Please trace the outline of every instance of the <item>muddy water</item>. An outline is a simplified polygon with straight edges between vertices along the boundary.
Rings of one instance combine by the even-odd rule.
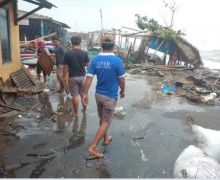
[[[171,97],[158,92],[156,94],[150,83],[153,79],[133,78],[127,82],[126,89],[126,99],[118,99],[118,106],[123,106],[126,111],[126,117],[114,117],[114,120],[109,130],[109,134],[113,135],[113,140],[109,146],[105,146],[100,145],[99,149],[107,154],[103,160],[88,160],[88,156],[87,149],[93,138],[98,127],[98,121],[94,96],[95,86],[93,82],[90,92],[90,100],[88,108],[88,112],[85,116],[81,113],[79,118],[73,121],[66,108],[62,109],[62,105],[70,106],[71,100],[54,92],[44,93],[39,98],[42,104],[39,112],[33,113],[24,113],[22,118],[15,121],[25,127],[25,130],[20,131],[18,135],[20,139],[12,139],[6,149],[1,152],[5,164],[9,165],[17,163],[28,163],[30,164],[12,172],[10,176],[19,178],[38,177],[44,178],[49,177],[58,178],[62,177],[83,178],[152,178],[156,177],[161,178],[172,177],[172,172],[174,163],[181,151],[189,145],[193,143],[192,135],[190,127],[186,123],[185,115],[189,114],[197,121],[196,123],[204,127],[214,129],[220,129],[219,114],[220,107],[211,107],[198,105],[187,102],[186,100],[178,97]],[[52,112],[57,112],[58,115],[51,119]],[[154,81],[160,86],[160,79],[155,78]]]

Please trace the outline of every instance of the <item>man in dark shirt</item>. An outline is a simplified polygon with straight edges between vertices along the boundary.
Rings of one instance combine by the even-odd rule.
[[[78,95],[82,96],[81,97],[81,102],[82,102],[83,90],[83,89],[85,78],[86,73],[85,66],[88,66],[89,61],[88,54],[82,50],[80,45],[81,43],[81,37],[77,36],[73,36],[71,39],[72,47],[72,49],[66,52],[64,58],[64,68],[63,77],[66,77],[66,74],[69,73],[69,88],[71,95],[73,98],[72,102],[73,104],[74,111],[72,115],[74,117],[78,117],[79,113],[78,112],[78,108],[79,104]],[[83,113],[87,112],[86,111],[86,105],[83,105],[83,103],[82,103],[83,109]]]
[[[62,76],[63,76],[63,64],[65,52],[66,51],[63,45],[61,45],[59,38],[56,36],[54,36],[53,35],[52,40],[54,47],[56,61],[57,71],[57,79],[59,83],[59,90],[56,92],[63,94],[64,92],[64,88]]]

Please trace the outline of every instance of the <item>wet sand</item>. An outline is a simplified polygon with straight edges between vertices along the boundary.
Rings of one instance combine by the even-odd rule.
[[[186,115],[189,114],[195,119],[197,124],[210,129],[220,130],[219,113],[220,107],[194,104],[183,98],[166,95],[160,92],[160,78],[138,78],[132,77],[132,80],[128,80],[126,86],[126,98],[118,100],[117,106],[123,106],[126,111],[126,117],[115,117],[108,133],[113,136],[113,140],[109,146],[103,146],[100,144],[99,149],[107,154],[104,160],[85,161],[88,157],[87,150],[95,134],[98,127],[98,119],[94,97],[95,87],[95,80],[93,83],[90,92],[90,98],[87,115],[80,114],[78,120],[73,121],[68,112],[62,113],[53,119],[49,119],[53,113],[57,111],[57,107],[65,103],[70,103],[66,96],[62,96],[56,93],[52,92],[45,93],[39,98],[43,104],[41,108],[45,110],[42,119],[42,114],[26,112],[22,114],[22,118],[17,118],[16,122],[26,128],[18,133],[19,139],[9,138],[6,145],[1,142],[1,160],[6,166],[17,163],[29,163],[29,164],[8,174],[8,177],[27,178],[32,177],[49,178],[59,178],[63,177],[68,178],[172,178],[173,166],[179,154],[189,145],[194,143],[190,126],[186,122]],[[151,86],[153,81],[158,86]],[[155,92],[156,88],[159,91]],[[144,138],[138,138],[145,136]]]

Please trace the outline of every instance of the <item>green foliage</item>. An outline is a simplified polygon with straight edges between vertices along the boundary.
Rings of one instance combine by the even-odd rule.
[[[151,32],[156,32],[160,27],[159,23],[153,19],[148,19],[148,17],[146,16],[141,17],[139,14],[134,15],[138,18],[137,19],[136,23],[138,27],[142,30],[145,30],[146,29]]]
[[[148,30],[148,31],[153,33],[159,37],[164,38],[166,40],[173,40],[177,38],[177,37],[181,35],[181,31],[177,31],[177,32],[169,28],[161,26],[156,20],[152,19],[148,19],[148,17],[146,16],[141,17],[139,14],[134,15],[137,17],[136,23],[139,29],[140,28],[142,30]]]

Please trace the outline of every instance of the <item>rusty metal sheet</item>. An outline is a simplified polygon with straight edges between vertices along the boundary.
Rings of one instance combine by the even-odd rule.
[[[43,51],[40,56],[38,61],[39,61],[40,64],[43,69],[46,73],[48,75],[50,75],[53,68],[54,63],[55,64],[51,57],[47,55],[48,54],[44,51]]]

